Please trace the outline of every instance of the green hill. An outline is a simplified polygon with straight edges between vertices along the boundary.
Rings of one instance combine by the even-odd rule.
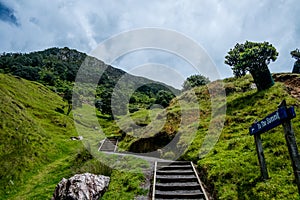
[[[0,196],[9,195],[18,191],[20,186],[28,182],[31,177],[43,170],[44,166],[54,161],[62,163],[67,157],[76,152],[76,149],[81,149],[81,144],[67,140],[72,136],[77,136],[75,131],[72,119],[62,114],[55,111],[58,107],[62,107],[65,103],[60,96],[52,92],[39,83],[32,82],[16,77],[0,74],[0,91],[1,115],[0,156],[0,178],[1,192]],[[54,184],[60,179],[57,173],[49,183]],[[49,173],[53,170],[58,169],[58,165],[44,173]],[[46,188],[42,188],[47,192],[51,192]]]
[[[154,132],[156,124],[147,119],[149,114],[147,111],[134,113],[129,116],[139,124],[143,118],[142,123],[145,123],[143,127],[137,127],[134,131],[127,118],[121,119],[121,124],[128,124],[128,133],[133,133],[137,132],[142,135],[147,134],[148,137],[139,138],[128,135],[121,141],[120,146],[127,150],[138,152],[150,152],[164,147],[167,143],[171,141],[177,133],[184,132],[189,133],[194,126],[198,127],[196,133],[189,148],[180,158],[182,160],[191,160],[197,164],[203,180],[207,186],[210,193],[217,199],[298,199],[298,194],[297,187],[294,181],[294,177],[282,127],[280,126],[267,132],[262,135],[263,146],[269,174],[271,178],[266,181],[262,181],[260,175],[260,170],[253,136],[249,136],[249,128],[255,120],[260,120],[276,110],[280,102],[285,99],[289,106],[295,106],[297,117],[292,120],[298,144],[300,140],[300,105],[298,92],[300,84],[300,76],[295,74],[275,74],[274,77],[277,81],[274,87],[267,90],[259,92],[252,86],[253,82],[252,77],[248,75],[241,78],[228,78],[223,81],[226,93],[226,104],[227,109],[224,127],[218,141],[211,151],[203,158],[200,157],[201,149],[205,136],[208,132],[211,116],[210,94],[206,86],[195,88],[182,94],[178,99],[182,99],[188,106],[180,108],[176,100],[172,101],[170,106],[166,109],[166,122],[163,127],[159,132]],[[198,97],[200,112],[200,121],[195,121],[191,120],[185,130],[178,129],[182,112],[190,110],[194,107],[189,104],[189,100],[193,98],[193,93]],[[165,158],[172,158],[175,153],[168,149],[161,155]],[[186,141],[186,137],[179,136],[176,147],[179,148]],[[153,121],[160,121],[163,114],[157,114]],[[190,117],[194,116],[184,116],[185,118]]]
[[[0,117],[0,199],[50,199],[58,182],[64,177],[67,178],[77,173],[87,172],[111,176],[110,188],[105,196],[105,199],[131,199],[136,195],[145,194],[146,190],[139,187],[145,179],[142,172],[139,172],[139,166],[146,166],[143,161],[132,159],[128,159],[128,163],[136,170],[135,173],[131,172],[121,172],[111,169],[92,156],[83,146],[84,138],[83,142],[70,140],[70,137],[78,135],[74,126],[74,121],[72,115],[62,114],[60,109],[66,104],[61,97],[41,84],[10,75],[0,74],[0,104],[1,102]],[[88,122],[82,121],[83,126],[88,129]],[[96,146],[99,141],[94,141]],[[107,121],[108,125],[113,122]],[[129,183],[127,179],[133,180]],[[82,109],[86,106],[92,107],[86,104]]]
[[[80,83],[80,88],[73,91],[77,96],[85,97],[81,101],[96,105],[104,114],[111,114],[111,109],[110,105],[112,93],[116,86],[121,87],[122,95],[128,96],[131,92],[134,92],[130,100],[129,111],[134,112],[142,108],[146,108],[150,107],[154,104],[163,102],[164,106],[167,106],[172,98],[179,93],[179,90],[165,84],[129,74],[122,70],[108,65],[101,61],[82,52],[65,47],[63,48],[52,48],[41,51],[26,53],[4,53],[0,55],[0,72],[18,76],[28,80],[36,81],[45,85],[53,91],[68,98],[68,94],[72,91],[73,87],[75,79]],[[119,101],[116,110],[122,114],[126,113],[125,106],[122,100],[116,99]],[[77,74],[81,66],[85,66],[84,73],[76,78]],[[167,93],[166,98],[161,99],[161,92]],[[93,82],[98,83],[97,88],[93,91]],[[119,82],[121,78],[124,82]],[[96,101],[94,98],[96,95]]]
[[[225,79],[225,86],[228,91],[234,91],[227,95],[227,114],[224,128],[218,142],[210,153],[204,158],[197,161],[200,170],[205,178],[205,181],[215,196],[219,199],[299,199],[297,187],[294,181],[294,176],[282,127],[280,126],[265,133],[261,136],[270,179],[266,181],[261,180],[259,164],[255,148],[254,137],[249,135],[249,128],[254,121],[262,119],[271,113],[275,111],[282,100],[286,99],[288,106],[295,106],[297,117],[292,120],[298,145],[300,140],[300,104],[299,99],[293,98],[284,83],[277,83],[270,89],[260,92],[250,89],[249,85],[252,81],[249,76],[241,79]],[[195,140],[190,150],[186,154],[186,158],[195,158],[197,152],[196,150],[202,140]],[[299,87],[300,81],[300,77],[296,75],[287,79],[294,79],[297,83],[294,88]],[[281,77],[289,77],[289,75],[283,75]]]
[[[120,172],[110,169],[93,156],[83,147],[83,143],[76,141],[71,141],[69,137],[78,135],[74,125],[73,115],[67,116],[68,110],[67,101],[71,92],[81,98],[77,108],[86,111],[97,107],[96,112],[103,130],[106,135],[123,135],[112,119],[110,102],[112,92],[120,78],[125,78],[126,88],[122,90],[123,95],[128,95],[134,88],[138,89],[130,97],[128,107],[130,112],[134,112],[151,107],[154,103],[163,103],[165,107],[174,96],[171,92],[178,94],[178,90],[164,84],[152,81],[141,77],[133,76],[121,70],[108,65],[83,53],[67,48],[53,48],[42,51],[27,53],[3,53],[0,57],[0,72],[1,77],[0,100],[1,104],[0,149],[1,166],[0,173],[0,199],[50,199],[57,183],[64,177],[69,177],[75,173],[88,172],[107,175],[111,175],[111,191],[106,192],[105,199],[132,199],[134,195],[143,194],[148,191],[139,187],[145,179],[143,173],[138,170],[146,165],[143,161],[132,159],[128,162],[137,172]],[[72,91],[76,74],[82,63],[87,57],[92,68],[86,74],[97,78],[97,66],[102,69],[106,69],[98,83],[95,94],[92,92],[91,98],[86,98],[87,93],[91,94],[91,84],[89,79],[81,80],[81,85]],[[76,119],[82,129],[87,130],[91,129],[89,119]],[[96,136],[91,136],[93,148],[97,148],[100,139]],[[116,106],[125,104],[121,100]],[[132,179],[131,183],[126,182],[128,178]],[[112,192],[118,189],[118,193]]]
[[[189,133],[196,129],[196,135],[192,137],[179,135],[175,143],[178,148],[184,147],[185,141],[192,140],[187,150],[181,155],[180,160],[191,160],[196,163],[209,192],[217,199],[299,199],[289,155],[281,126],[267,132],[262,135],[263,146],[270,177],[268,181],[262,181],[255,148],[254,137],[250,136],[248,129],[255,120],[259,120],[275,110],[284,98],[289,106],[295,106],[297,117],[292,120],[297,140],[300,141],[300,107],[299,98],[300,76],[295,74],[274,74],[276,84],[269,89],[259,92],[253,87],[253,80],[250,75],[240,78],[231,78],[211,83],[211,89],[217,83],[224,83],[226,95],[226,115],[224,127],[218,141],[211,151],[203,158],[199,157],[201,147],[210,125],[211,115],[211,98],[207,86],[198,87],[183,93],[171,101],[165,110],[158,108],[149,109],[159,96],[152,96],[162,89],[155,86],[141,87],[130,100],[132,112],[118,117],[118,121],[114,121],[109,117],[98,110],[96,112],[101,128],[106,135],[121,136],[120,150],[127,150],[135,152],[147,152],[162,148],[179,133],[184,132]],[[146,195],[147,190],[140,188],[146,178],[140,170],[138,173],[124,172],[110,169],[102,164],[83,148],[83,142],[70,140],[70,136],[77,136],[72,115],[66,116],[67,109],[66,104],[61,95],[65,92],[66,87],[72,87],[72,80],[65,79],[56,72],[60,65],[52,64],[57,62],[63,65],[64,72],[69,72],[68,63],[76,65],[77,59],[73,51],[61,49],[53,49],[45,52],[45,57],[41,56],[41,62],[30,61],[32,65],[25,65],[21,60],[9,66],[6,61],[16,61],[7,58],[12,57],[25,59],[24,55],[6,54],[1,56],[0,63],[2,72],[25,77],[32,72],[35,67],[40,68],[35,75],[42,77],[45,70],[54,77],[54,85],[43,81],[52,79],[37,79],[33,82],[12,75],[0,74],[0,101],[1,105],[0,142],[0,199],[50,199],[55,187],[62,177],[68,177],[76,173],[87,172],[110,175],[112,181],[103,199],[132,199],[137,195]],[[89,118],[82,119],[75,117],[80,127],[90,132],[97,132],[96,128],[90,126]],[[99,84],[97,96],[101,101],[108,85],[111,91],[114,84],[105,81]],[[94,104],[89,101],[84,100],[81,107],[75,108],[83,113],[94,109]],[[134,169],[147,165],[140,160],[128,159],[127,165]],[[161,151],[162,158],[171,158],[175,155],[171,148]],[[90,134],[92,148],[97,148],[99,138]],[[182,113],[186,113],[185,118],[187,124],[182,131],[180,127]],[[84,93],[90,85],[87,81],[83,88],[78,88]],[[199,108],[200,119],[196,118],[193,109]],[[33,63],[52,63],[50,68]],[[65,58],[60,51],[70,52]],[[225,104],[221,104],[217,107],[222,109]],[[197,104],[192,104],[193,100],[197,100]],[[23,70],[9,71],[21,68]],[[161,128],[156,132],[157,126]]]

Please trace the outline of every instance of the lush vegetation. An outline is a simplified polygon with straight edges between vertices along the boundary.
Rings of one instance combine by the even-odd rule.
[[[128,177],[132,180],[128,186],[129,188],[120,190],[118,194],[132,200],[133,196],[147,194],[147,190],[140,187],[145,181],[142,169],[147,168],[147,163],[137,159],[131,159],[127,158],[128,163],[136,170],[129,172],[116,170],[125,167],[116,165],[112,168],[104,164],[97,155],[93,155],[83,146],[83,142],[70,140],[70,136],[78,136],[74,126],[74,120],[71,114],[68,116],[63,113],[67,111],[67,107],[62,113],[60,109],[66,104],[60,96],[54,93],[40,83],[27,81],[21,78],[3,74],[0,73],[0,101],[1,105],[0,132],[0,199],[50,199],[54,191],[56,185],[63,177],[67,178],[77,173],[82,173],[87,172],[111,176],[111,186],[113,191],[116,188],[123,188]],[[109,192],[105,195],[105,199],[123,199],[121,198],[115,198],[114,192]],[[86,119],[81,119],[80,123],[88,130],[89,126]],[[106,132],[113,132],[113,128],[108,123],[105,129]],[[99,119],[100,123],[102,124],[109,119],[104,117]],[[86,109],[93,106],[84,104],[80,109]],[[96,147],[99,141],[95,141],[90,145]],[[119,179],[125,180],[121,183]]]
[[[267,65],[272,61],[274,61],[277,59],[278,53],[273,45],[266,42],[260,43],[247,41],[243,44],[237,43],[234,48],[230,50],[225,58],[225,63],[232,67],[235,76],[238,77],[245,76],[246,72],[250,72],[254,79],[254,81],[259,91],[266,89],[274,85],[274,81],[269,70]]]
[[[95,104],[98,109],[104,114],[112,115],[112,105],[111,101],[113,97],[116,102],[113,104],[116,115],[125,115],[127,111],[134,112],[143,108],[149,108],[155,104],[161,104],[166,107],[172,98],[180,91],[161,83],[155,82],[145,78],[133,76],[119,69],[113,67],[83,53],[66,48],[52,48],[42,51],[25,54],[19,53],[3,53],[0,57],[0,72],[12,74],[29,80],[36,81],[45,85],[53,91],[64,97],[65,101],[69,103],[67,113],[70,113],[72,108],[71,104],[77,106],[81,106],[83,102],[91,104]],[[80,84],[79,88],[73,88],[74,83],[77,73],[81,66],[85,66],[87,68],[81,76],[77,77],[76,81]],[[96,87],[92,84],[95,82],[99,84]],[[124,98],[129,98],[128,101],[124,103]],[[74,98],[72,102],[72,94]],[[128,102],[131,104],[127,105]]]
[[[77,129],[84,132],[91,132],[91,125],[90,118],[82,118],[71,115],[73,106],[84,113],[88,112],[96,106],[98,119],[102,129],[106,136],[122,136],[122,132],[113,120],[111,101],[113,95],[117,94],[115,106],[118,112],[113,115],[122,115],[127,114],[127,110],[134,112],[154,107],[158,104],[166,107],[174,96],[180,91],[166,85],[143,78],[130,75],[121,70],[111,67],[96,59],[74,50],[66,48],[53,48],[43,51],[25,54],[17,53],[4,53],[0,56],[1,88],[1,116],[1,150],[0,154],[2,167],[0,171],[1,182],[1,189],[0,198],[17,199],[50,198],[56,185],[62,177],[68,177],[76,173],[89,172],[111,176],[111,190],[120,189],[118,196],[113,192],[109,192],[105,195],[105,199],[131,199],[137,195],[143,195],[147,194],[147,189],[141,189],[140,186],[145,180],[143,173],[140,169],[145,168],[146,164],[139,161],[127,161],[137,172],[118,172],[103,164],[100,158],[90,154],[85,148],[81,142],[72,141],[68,139],[78,134],[74,125],[74,118],[79,125]],[[91,66],[85,75],[92,79],[84,79],[77,77],[80,83],[80,87],[73,87],[76,74],[83,62],[87,62]],[[85,139],[91,143],[92,148],[96,148],[102,138],[94,134],[96,130],[92,129],[93,134],[88,135]],[[101,77],[95,90],[91,80],[98,78],[96,74],[105,70]],[[127,104],[123,100],[125,95],[130,97]],[[127,185],[128,177],[133,180]],[[123,169],[115,165],[113,169]],[[1,73],[15,75],[10,77]],[[129,189],[122,189],[125,185]],[[123,82],[118,81],[123,77]],[[122,178],[124,182],[117,180]],[[27,81],[21,78],[29,80],[34,82]]]
[[[227,95],[227,114],[224,128],[217,144],[207,157],[198,161],[199,167],[203,173],[206,182],[211,188],[215,196],[219,199],[298,199],[298,193],[297,188],[294,182],[294,177],[290,159],[283,132],[282,127],[278,127],[262,135],[263,145],[268,168],[270,175],[270,180],[264,181],[261,180],[259,167],[255,147],[254,138],[250,136],[248,129],[255,120],[264,118],[266,115],[276,110],[279,103],[285,98],[289,105],[294,105],[297,113],[300,109],[299,100],[291,98],[281,83],[276,83],[276,85],[268,90],[259,92],[250,89],[249,84],[253,81],[249,76],[241,79],[227,79],[225,88],[234,86],[235,92]],[[300,115],[293,121],[296,136],[299,142]],[[191,149],[186,155],[194,157],[198,153]],[[194,145],[201,144],[201,140],[195,140]],[[200,129],[199,132],[205,131]]]
[[[71,50],[67,48],[60,49],[58,48],[51,48],[44,51],[37,52],[33,52],[28,54],[16,53],[2,53],[0,61],[0,70],[4,73],[10,73],[22,77],[26,79],[40,82],[46,85],[52,86],[54,90],[60,91],[64,89],[62,81],[63,82],[67,83],[75,80],[76,73],[82,63],[86,57],[86,54],[81,53],[75,50]]]
[[[118,136],[121,140],[119,144],[121,151],[147,152],[159,149],[161,158],[174,159],[173,149],[161,149],[179,133],[175,146],[182,149],[191,142],[187,149],[179,159],[192,161],[197,164],[203,180],[208,187],[210,193],[217,199],[298,199],[298,194],[288,153],[281,126],[262,134],[263,145],[270,177],[266,182],[261,179],[254,141],[248,129],[255,120],[259,120],[275,110],[282,100],[286,98],[288,105],[295,105],[297,116],[293,121],[297,141],[300,141],[300,129],[299,100],[291,96],[293,85],[288,91],[283,83],[275,83],[274,87],[262,90],[253,87],[257,82],[250,69],[232,64],[236,77],[209,83],[205,77],[197,77],[192,90],[185,90],[178,98],[173,98],[177,91],[167,86],[138,77],[130,76],[129,86],[122,93],[113,89],[125,87],[124,83],[117,81],[126,73],[91,58],[91,64],[95,63],[108,69],[100,80],[95,92],[90,88],[92,84],[88,81],[82,81],[81,87],[73,87],[74,76],[86,55],[74,50],[53,48],[45,51],[26,54],[3,54],[0,58],[1,72],[14,75],[0,74],[1,131],[0,140],[0,199],[50,199],[56,185],[63,177],[67,178],[76,173],[89,172],[111,176],[111,183],[103,199],[132,199],[137,196],[147,194],[148,189],[144,187],[146,180],[145,171],[151,169],[146,161],[127,156],[122,158],[97,154],[90,150],[98,147],[99,141],[106,136],[113,137]],[[226,114],[225,125],[217,143],[208,154],[200,159],[202,145],[209,128],[212,117],[211,91],[215,91],[220,83],[224,85],[226,96]],[[235,49],[231,51],[240,54],[242,60],[256,51],[261,51],[260,46],[253,45],[253,50],[238,44],[243,51]],[[111,106],[112,93],[118,96],[115,109],[119,111],[113,119]],[[84,135],[84,142],[70,140],[70,136],[77,136],[77,131]],[[267,57],[265,61],[276,60],[276,49],[271,48],[272,57]],[[96,113],[100,127],[95,127],[91,113]],[[71,103],[83,116],[77,115],[70,107]],[[200,118],[196,118],[195,108],[199,110]],[[279,78],[285,80],[292,77],[283,75]],[[186,125],[181,128],[182,116]],[[72,92],[76,94],[78,98],[72,99]],[[181,133],[191,133],[196,130],[194,136]],[[129,102],[123,101],[130,94]],[[219,104],[218,108],[224,108],[225,104]],[[252,76],[245,74],[249,70]],[[20,76],[33,81],[24,80]],[[110,167],[104,164],[110,162]],[[142,82],[146,85],[139,86]],[[99,134],[100,130],[105,134]],[[129,171],[123,169],[135,169]],[[200,79],[201,84],[197,85]]]
[[[224,80],[224,85],[227,96],[227,108],[225,126],[216,145],[205,157],[199,159],[203,149],[201,149],[206,134],[207,134],[211,119],[210,94],[207,86],[196,87],[191,91],[187,91],[177,98],[188,102],[192,98],[194,93],[198,96],[201,115],[199,121],[194,121],[192,116],[184,116],[192,118],[184,131],[189,132],[193,126],[198,126],[195,138],[189,138],[192,142],[188,149],[180,158],[182,160],[191,160],[198,164],[198,168],[201,173],[201,178],[207,185],[212,195],[217,199],[298,199],[298,191],[294,179],[293,171],[282,128],[280,126],[267,132],[262,135],[263,145],[269,173],[271,178],[266,181],[261,180],[260,170],[253,136],[249,136],[249,128],[255,120],[259,120],[276,110],[280,102],[286,98],[288,105],[294,105],[298,116],[292,120],[297,140],[300,141],[300,117],[298,113],[300,109],[300,105],[299,100],[290,96],[283,83],[276,83],[270,89],[259,91],[253,87],[254,81],[250,74],[240,78],[229,78]],[[146,112],[133,113],[130,117],[138,123],[145,123],[144,127],[136,127],[136,132],[140,134],[148,134],[152,131],[152,135],[147,135],[147,139],[127,136],[121,144],[123,148],[143,152],[144,150],[151,151],[162,147],[164,139],[172,140],[175,134],[177,134],[179,129],[179,120],[183,109],[187,109],[192,108],[192,105],[182,108],[173,101],[166,111],[157,110],[155,116]],[[167,116],[166,122],[158,132],[153,133],[155,127],[161,127],[157,124],[151,124],[151,121],[156,121],[163,119],[163,115]],[[171,150],[160,153],[163,158],[172,158],[173,154]],[[177,144],[178,149],[187,138],[181,136]],[[129,124],[128,132],[134,131]],[[123,124],[130,123],[125,118]],[[211,87],[217,82],[212,82]],[[284,74],[280,77],[284,80]],[[151,145],[147,144],[151,141]],[[151,115],[156,117],[152,118]]]
[[[199,74],[197,75],[192,75],[185,80],[183,84],[183,89],[181,90],[186,91],[195,87],[197,87],[205,85],[209,83],[210,83],[210,82],[209,78]]]

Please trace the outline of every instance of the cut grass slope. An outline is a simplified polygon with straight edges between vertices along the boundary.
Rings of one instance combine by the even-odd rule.
[[[136,170],[135,173],[131,172],[121,172],[112,169],[102,163],[100,159],[93,156],[83,147],[83,143],[79,141],[72,141],[69,137],[78,135],[74,126],[74,122],[72,116],[67,116],[55,110],[61,108],[66,104],[61,97],[51,91],[39,83],[29,81],[16,77],[0,73],[0,160],[0,199],[50,199],[57,184],[63,177],[68,178],[77,173],[83,173],[87,172],[111,176],[111,182],[108,190],[105,199],[122,199],[118,197],[132,199],[137,195],[147,194],[147,190],[140,188],[145,180],[143,171],[139,170],[147,167],[143,161],[130,159],[127,163]],[[77,116],[76,120],[81,126],[79,127],[88,132],[96,132],[87,119],[82,119]],[[112,121],[107,119],[112,126],[104,126],[105,132],[116,132]],[[92,139],[97,137],[96,135],[86,139],[93,141],[90,145],[97,145],[99,141]],[[90,105],[84,105],[80,110],[94,110]],[[105,117],[99,119],[101,125],[105,124]],[[116,161],[115,169],[122,169],[122,166],[118,166]],[[119,194],[113,191],[118,188]]]
[[[160,132],[156,132],[158,136],[161,133],[171,135],[175,135],[178,130],[175,126],[180,118],[182,111],[192,109],[188,102],[196,94],[199,101],[200,121],[189,120],[190,124],[184,131],[189,132],[193,126],[197,126],[197,132],[191,144],[185,154],[181,156],[180,160],[191,160],[198,165],[199,170],[201,173],[201,178],[207,185],[211,194],[217,199],[298,199],[298,194],[297,187],[294,181],[294,177],[282,127],[280,126],[262,134],[262,141],[270,179],[266,181],[261,180],[260,170],[253,136],[249,136],[249,128],[254,121],[262,119],[276,110],[280,102],[284,99],[287,101],[288,106],[295,106],[297,117],[292,121],[296,137],[299,145],[300,137],[300,104],[299,99],[291,97],[292,92],[287,88],[285,84],[277,82],[273,87],[265,91],[257,92],[253,84],[253,80],[250,75],[240,78],[228,78],[223,81],[226,93],[226,104],[227,109],[224,127],[216,144],[209,153],[205,157],[201,158],[202,149],[201,149],[204,139],[208,132],[211,118],[211,110],[210,95],[207,87],[199,87],[184,93],[177,98],[187,102],[187,107],[181,108],[174,100],[172,105],[166,109],[168,118]],[[130,144],[143,139],[127,137],[121,143],[125,148],[130,149]],[[132,113],[130,117],[136,121],[146,118],[148,114],[147,112]],[[180,137],[177,147],[187,139],[183,137]],[[163,157],[169,156],[173,152],[163,152]],[[284,76],[294,78],[288,74],[283,74],[279,76],[284,80]],[[150,125],[145,127],[146,130],[151,130],[152,126]],[[123,119],[123,123],[126,124],[126,119]],[[155,143],[153,143],[151,148],[155,147]],[[158,116],[155,120],[160,120]]]
[[[56,185],[63,177],[67,178],[76,173],[90,172],[111,175],[111,184],[103,199],[131,199],[138,195],[143,195],[148,192],[140,188],[145,179],[141,170],[137,173],[128,173],[109,169],[83,149],[81,142],[69,140],[69,136],[77,136],[72,118],[55,111],[56,108],[60,108],[65,104],[60,97],[39,84],[11,76],[0,74],[0,101],[1,105],[0,132],[0,199],[49,199]],[[191,118],[191,125],[198,127],[196,135],[188,150],[180,159],[185,160],[191,160],[198,164],[198,168],[202,175],[201,179],[205,182],[213,196],[219,199],[298,199],[298,194],[290,159],[281,126],[267,132],[262,135],[263,146],[270,177],[268,181],[262,181],[253,137],[249,135],[248,127],[256,120],[260,120],[277,109],[278,104],[285,98],[288,105],[295,105],[297,117],[292,120],[297,140],[300,141],[300,104],[298,99],[294,98],[287,92],[283,83],[277,83],[271,88],[265,91],[259,92],[252,88],[253,79],[249,76],[237,79],[233,78],[224,80],[227,97],[227,109],[225,125],[218,142],[206,157],[199,159],[200,149],[208,129],[211,117],[209,94],[206,87],[195,88],[194,92],[199,99],[200,111],[200,121],[195,121]],[[167,118],[162,130],[167,134],[174,135],[177,130],[174,126],[180,118],[181,110],[175,100],[172,105],[167,108]],[[103,132],[108,136],[114,136],[122,134],[114,122],[97,112]],[[132,120],[150,130],[152,126],[146,127],[152,120],[151,112],[144,110],[131,114]],[[95,127],[85,118],[75,117],[82,124],[82,129],[92,133],[96,131]],[[121,144],[127,150],[133,142],[130,137],[125,137]],[[127,163],[133,168],[145,168],[144,164],[134,160]],[[184,99],[195,98],[189,92],[185,92],[180,98]],[[87,112],[94,109],[90,106],[85,104],[81,109]],[[160,111],[154,114],[158,119],[164,116]],[[121,119],[120,124],[126,124],[126,119]],[[191,110],[191,105],[182,109]],[[90,135],[90,140],[99,136]],[[98,141],[94,141],[91,145],[97,145]]]
[[[56,107],[61,107],[65,104],[60,97],[43,86],[43,85],[0,73],[0,89],[1,119],[0,127],[1,131],[0,140],[0,183],[1,191],[0,196],[5,195],[9,195],[18,191],[20,186],[28,181],[30,177],[36,174],[46,165],[57,159],[65,158],[69,154],[74,153],[75,149],[79,148],[81,144],[77,142],[73,142],[69,140],[70,136],[77,136],[73,126],[73,122],[71,118],[55,111]]]
[[[202,128],[201,121],[196,138],[183,158],[196,161],[202,174],[202,178],[209,187],[213,195],[218,199],[298,199],[299,197],[287,148],[282,127],[277,127],[267,132],[262,134],[262,141],[270,179],[266,181],[261,180],[259,165],[253,136],[249,135],[249,128],[255,120],[260,120],[276,110],[280,102],[285,98],[289,106],[294,105],[298,116],[292,120],[298,144],[300,140],[300,105],[299,100],[291,97],[286,90],[283,83],[277,83],[272,88],[257,93],[256,89],[251,89],[252,78],[249,76],[237,79],[232,78],[224,80],[227,94],[227,111],[225,125],[218,142],[207,156],[200,160],[198,156],[199,150],[203,141],[201,135],[205,134],[206,130]]]

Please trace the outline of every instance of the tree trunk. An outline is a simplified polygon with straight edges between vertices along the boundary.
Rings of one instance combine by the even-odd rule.
[[[273,86],[274,85],[274,81],[270,72],[267,66],[267,65],[260,67],[256,67],[255,69],[250,71],[251,74],[257,87],[258,91],[264,90],[269,88]]]
[[[300,75],[300,60],[297,60],[294,65],[292,73],[299,73]]]
[[[72,110],[72,102],[70,103],[68,103],[68,107],[67,116],[69,115]]]

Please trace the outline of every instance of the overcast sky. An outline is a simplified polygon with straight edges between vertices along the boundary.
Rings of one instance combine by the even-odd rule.
[[[54,0],[50,1],[22,0],[0,0],[0,52],[25,52],[42,50],[52,47],[62,47],[66,46],[87,53],[91,52],[100,43],[109,38],[122,32],[145,27],[153,27],[174,30],[194,40],[206,51],[216,65],[221,78],[233,76],[230,67],[224,64],[224,58],[229,49],[233,47],[237,42],[242,43],[247,40],[260,42],[267,41],[273,44],[279,53],[277,61],[270,64],[270,72],[291,72],[294,61],[290,55],[290,51],[300,47],[300,5],[299,0],[193,0],[177,1],[173,0],[151,0],[122,0],[118,1],[110,0],[91,0],[87,1],[81,0]],[[120,57],[112,65],[133,73],[139,74],[136,66],[150,67],[148,63],[159,63],[153,69],[158,69],[163,66],[167,69],[174,69],[174,73],[181,74],[181,78],[175,78],[180,81],[174,82],[173,74],[167,78],[160,79],[179,88],[185,77],[195,73],[189,67],[187,62],[169,53],[143,50]],[[166,76],[168,70],[162,70],[161,75]],[[148,73],[152,74],[147,70],[141,70]],[[155,73],[156,78],[159,79]]]

